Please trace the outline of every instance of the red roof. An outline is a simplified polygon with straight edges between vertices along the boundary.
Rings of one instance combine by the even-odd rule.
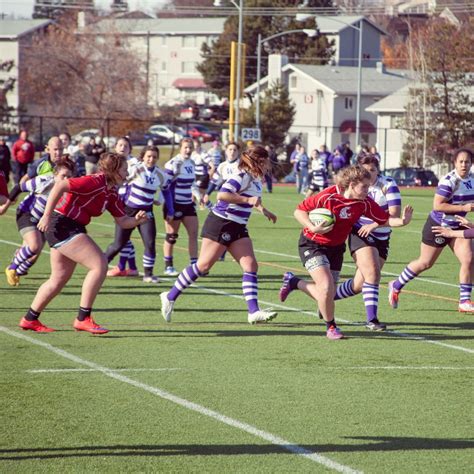
[[[347,120],[342,122],[339,129],[341,133],[356,133],[356,120]],[[362,120],[360,123],[360,133],[376,133],[376,129],[374,125],[368,121]]]
[[[206,85],[202,79],[182,78],[177,78],[172,84],[172,86],[181,89],[205,89]]]

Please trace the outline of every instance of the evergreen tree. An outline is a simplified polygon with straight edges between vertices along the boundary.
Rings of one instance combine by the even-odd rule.
[[[225,23],[223,32],[212,45],[203,44],[202,49],[203,62],[198,65],[198,69],[211,91],[222,97],[229,97],[230,67],[230,52],[231,42],[238,40],[238,15],[228,17]],[[243,15],[243,42],[247,45],[246,72],[245,86],[256,81],[257,67],[257,55],[258,33],[264,38],[283,31],[315,28],[315,21],[313,17],[304,22],[297,22],[293,12],[291,15],[257,16]],[[261,78],[267,74],[267,58],[270,53],[279,52],[287,55],[293,61],[308,64],[326,64],[332,54],[332,48],[326,37],[320,36],[309,38],[303,33],[295,33],[276,38],[272,40],[262,48],[261,68]],[[296,3],[292,0],[246,0],[245,7],[256,7],[263,8],[267,7],[278,8],[283,12],[285,8],[294,8]],[[307,7],[331,7],[331,1],[323,0],[309,0]]]
[[[275,82],[270,88],[266,90],[260,104],[260,110],[261,122],[260,126],[261,134],[261,139],[264,144],[270,144],[277,148],[281,147],[284,143],[288,132],[293,122],[296,111],[294,106],[290,101],[288,89],[279,82]],[[255,106],[254,103],[251,107],[243,112],[242,127],[254,127],[255,121]]]

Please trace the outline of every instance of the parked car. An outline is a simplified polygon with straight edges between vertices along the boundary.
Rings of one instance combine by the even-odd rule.
[[[86,141],[88,142],[92,138],[96,138],[100,133],[100,129],[85,129],[71,137],[74,144],[78,144]],[[117,141],[117,137],[112,136],[108,137],[107,136],[102,138],[106,146],[110,149],[114,147]]]
[[[153,125],[148,129],[148,133],[161,136],[166,138],[170,144],[173,143],[178,144],[184,138],[184,134],[180,131],[178,131],[167,125]]]
[[[155,146],[168,144],[170,143],[169,138],[160,135],[149,133],[142,133],[136,132],[129,134],[130,143],[131,141],[132,146],[137,147],[143,147],[148,145],[151,143]]]
[[[200,107],[199,112],[199,118],[203,120],[212,120],[223,121],[229,119],[229,108],[225,106],[213,105],[208,106],[204,106]]]
[[[190,136],[191,138],[196,139],[202,142],[210,142],[216,140],[220,140],[220,133],[216,132],[209,129],[203,125],[197,124],[193,124],[186,127],[186,134]]]
[[[199,118],[199,112],[200,112],[199,108],[200,107],[195,104],[186,104],[181,107],[180,112],[180,118],[183,119],[193,119],[195,120]]]
[[[433,171],[422,168],[414,167],[404,167],[400,168],[384,169],[384,174],[391,177],[401,186],[437,186],[439,181]]]

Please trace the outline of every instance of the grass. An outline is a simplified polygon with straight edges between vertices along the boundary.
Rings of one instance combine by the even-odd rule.
[[[334,470],[374,472],[467,472],[472,470],[472,357],[474,352],[472,316],[456,312],[458,263],[447,249],[434,267],[404,290],[397,312],[388,308],[385,284],[418,254],[421,229],[431,204],[433,190],[405,190],[404,201],[416,207],[412,225],[394,232],[389,260],[383,271],[379,318],[390,326],[386,333],[371,333],[364,328],[364,307],[360,296],[336,303],[336,313],[347,340],[327,341],[313,301],[295,291],[281,307],[276,296],[284,269],[291,269],[305,276],[295,250],[299,229],[291,216],[299,197],[292,187],[277,187],[272,195],[263,196],[267,206],[280,216],[275,226],[256,213],[249,225],[260,266],[259,274],[261,306],[278,308],[279,317],[268,325],[248,326],[242,297],[240,269],[228,257],[178,300],[172,323],[166,325],[159,313],[159,292],[171,287],[172,280],[164,280],[157,286],[145,285],[137,279],[108,279],[98,297],[94,317],[112,331],[101,338],[71,331],[84,271],[79,269],[65,290],[42,315],[43,322],[59,330],[51,334],[22,333],[15,327],[41,282],[47,277],[49,263],[46,253],[17,289],[0,282],[0,312],[1,410],[0,472],[139,472],[324,472]],[[6,266],[19,239],[12,210],[1,218],[1,265]],[[103,248],[112,241],[114,228],[108,215],[89,225],[89,232]],[[176,248],[176,266],[181,269],[187,262],[183,229]],[[347,254],[342,277],[350,277],[355,267]],[[142,246],[135,232],[136,248],[141,257]],[[302,449],[318,455],[302,456]],[[162,270],[160,258],[156,270]]]

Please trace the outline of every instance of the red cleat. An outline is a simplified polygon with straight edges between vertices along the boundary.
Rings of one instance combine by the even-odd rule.
[[[109,330],[100,326],[94,321],[92,317],[87,317],[82,321],[80,321],[76,318],[74,321],[73,326],[76,331],[84,331],[88,332],[92,334],[105,334],[109,332]]]
[[[38,320],[29,321],[24,318],[26,317],[23,317],[18,326],[24,330],[31,330],[37,332],[45,333],[54,332],[55,330],[44,325]]]

